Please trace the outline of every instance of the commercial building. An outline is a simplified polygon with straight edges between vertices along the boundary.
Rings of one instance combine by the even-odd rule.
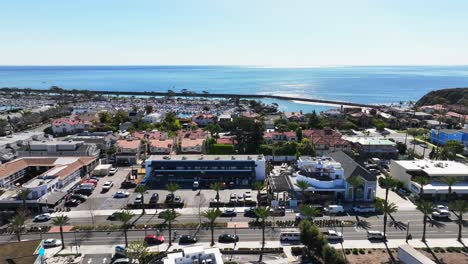
[[[353,142],[362,157],[377,157],[390,159],[397,158],[398,154],[398,150],[396,146],[396,143],[387,139],[371,137],[359,137],[355,138],[348,138],[349,141]]]
[[[18,157],[36,157],[40,156],[44,157],[49,156],[59,156],[63,157],[72,156],[91,156],[98,157],[100,151],[95,144],[89,144],[82,141],[70,141],[43,141],[31,142],[17,151]]]
[[[350,157],[342,151],[338,151],[329,154],[327,157],[315,157],[301,156],[297,161],[299,170],[290,177],[291,185],[297,193],[301,190],[295,184],[299,181],[306,181],[310,186],[306,191],[310,193],[309,197],[317,201],[322,200],[331,199],[353,201],[353,187],[346,181],[352,177],[357,177],[361,178],[363,184],[356,189],[356,201],[370,202],[374,201],[376,189],[376,176],[372,174],[356,162]]]
[[[426,196],[441,196],[443,197],[448,194],[449,186],[443,183],[442,179],[447,176],[451,176],[455,177],[460,181],[452,187],[452,193],[461,196],[468,196],[468,166],[462,163],[454,161],[425,160],[392,160],[390,164],[390,172],[391,176],[403,182],[408,189],[415,194],[419,194],[421,187],[418,183],[414,181],[416,177],[420,176],[425,177],[429,180],[429,184],[423,186],[423,191]]]
[[[431,131],[431,135],[430,139],[432,143],[436,144],[445,145],[447,141],[454,140],[465,145],[466,146],[468,146],[468,129],[463,129],[459,130],[453,129],[442,129],[440,130],[436,129],[432,129]]]
[[[212,182],[232,182],[237,185],[250,186],[255,180],[264,180],[266,171],[264,156],[248,155],[152,155],[146,161],[146,176],[145,181],[149,182],[158,183],[176,182],[185,183],[193,183],[193,181],[198,181],[203,185],[209,186]]]
[[[105,132],[87,132],[79,133],[76,135],[70,136],[66,138],[73,141],[81,141],[90,144],[96,144],[97,148],[105,152],[106,150],[110,149],[112,145],[116,140],[114,136],[112,131],[109,131]]]
[[[11,135],[0,137],[0,162],[5,162],[14,159],[17,155],[17,150],[24,146],[28,145],[31,142],[39,140],[44,140],[44,132],[22,132],[20,133],[16,133]]]
[[[187,247],[182,250],[184,251],[168,254],[163,260],[163,264],[224,264],[219,248],[211,248],[205,249],[199,245],[195,247]]]

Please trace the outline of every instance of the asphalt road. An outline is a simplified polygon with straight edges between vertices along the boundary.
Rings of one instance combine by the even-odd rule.
[[[403,211],[393,215],[394,223],[389,216],[389,224],[387,228],[387,235],[389,239],[404,239],[406,236],[406,226],[409,222],[410,226],[409,231],[415,239],[422,236],[423,225],[421,212]],[[343,228],[344,238],[355,240],[367,239],[366,234],[366,230],[383,230],[383,215],[366,216],[347,215],[335,218],[343,220],[347,219],[357,221],[358,225],[354,227],[347,227]],[[77,239],[83,243],[90,244],[110,244],[123,243],[123,239],[122,232],[90,232],[88,233],[77,233]],[[429,222],[427,225],[427,238],[457,238],[458,227],[454,221],[447,221]],[[240,237],[241,241],[258,241],[261,236],[261,229],[242,229],[238,228],[237,233]],[[196,230],[179,230],[179,234],[196,235],[199,241],[210,241],[210,235],[209,230],[204,229],[195,234]],[[140,217],[135,216],[136,223],[142,224],[147,223],[153,224],[163,222],[154,215],[144,215]],[[266,236],[266,240],[278,240],[282,228],[267,228]],[[252,218],[241,217],[227,218],[221,217],[217,219],[217,222],[247,222],[252,220]],[[191,222],[198,222],[198,215],[182,215],[177,220],[178,223]],[[143,239],[144,235],[144,230],[138,231],[129,231],[129,240],[134,240]],[[92,221],[88,218],[71,219],[72,224],[88,224]],[[233,229],[224,228],[215,230],[216,235],[224,233],[234,233]],[[290,220],[294,219],[294,213],[289,213],[284,217],[275,217],[275,220]],[[2,235],[0,239],[3,242],[16,240],[12,235]],[[95,219],[97,223],[110,223],[105,218],[100,216]],[[70,241],[74,240],[74,234],[70,233],[66,235],[66,241]],[[43,238],[56,237],[58,238],[59,234],[43,234]],[[24,235],[25,239],[39,238],[38,234],[33,235]],[[327,215],[316,219],[331,219]],[[51,224],[46,222],[32,225],[44,225]],[[168,236],[167,230],[163,230],[163,235]],[[148,230],[148,234],[156,231]],[[114,221],[115,225],[120,223],[118,221]],[[336,231],[342,231],[340,227]],[[451,219],[455,219],[454,214]]]

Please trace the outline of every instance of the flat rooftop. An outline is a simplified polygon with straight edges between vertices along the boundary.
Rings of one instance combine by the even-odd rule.
[[[430,176],[468,176],[468,166],[462,163],[453,161],[437,161],[424,159],[422,160],[391,160],[398,164],[407,170],[412,171],[422,171],[426,172]]]
[[[193,154],[190,154],[186,155],[154,155],[150,156],[147,160],[174,160],[178,161],[187,160],[263,160],[265,159],[263,155],[211,155]]]

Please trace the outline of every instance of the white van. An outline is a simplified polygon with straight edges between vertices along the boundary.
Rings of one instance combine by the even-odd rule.
[[[300,232],[292,231],[294,232],[282,232],[280,235],[280,241],[283,242],[296,242],[300,241]]]
[[[342,205],[330,205],[326,207],[325,206],[324,211],[328,214],[340,214],[345,212],[345,211]]]

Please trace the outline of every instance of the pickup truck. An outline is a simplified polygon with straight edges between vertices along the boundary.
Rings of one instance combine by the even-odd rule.
[[[338,232],[334,230],[328,230],[324,232],[323,233],[324,237],[328,240],[342,240],[343,238],[343,236],[341,232]]]
[[[372,213],[376,212],[376,208],[373,206],[364,206],[358,205],[360,206],[356,206],[352,208],[354,212],[361,213]]]

